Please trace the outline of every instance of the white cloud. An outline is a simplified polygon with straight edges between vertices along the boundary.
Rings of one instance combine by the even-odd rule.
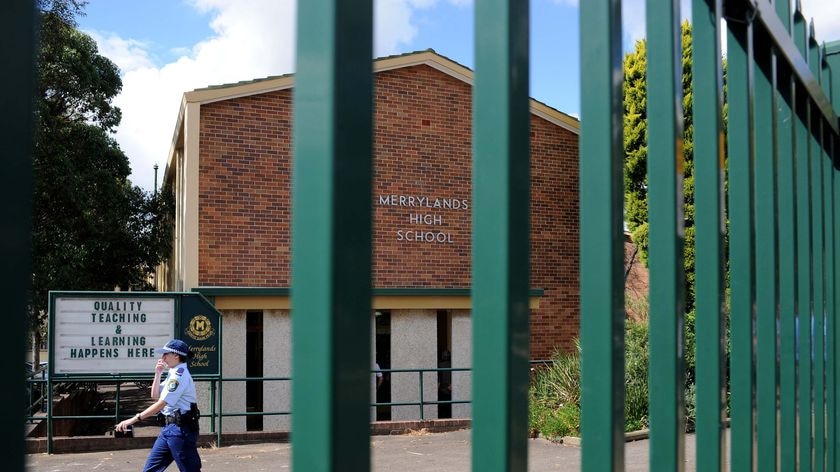
[[[85,31],[85,33],[90,35],[97,43],[100,54],[112,60],[120,69],[123,73],[141,68],[150,67],[153,63],[148,52],[149,45],[147,43],[131,39],[124,39],[112,32],[106,33],[95,31]]]
[[[812,19],[814,20],[816,37],[819,42],[830,42],[840,40],[840,8],[836,0],[802,0],[802,13],[809,23]]]
[[[132,182],[147,189],[153,187],[153,164],[159,164],[161,175],[166,162],[182,94],[196,88],[292,72],[294,67],[296,0],[191,0],[191,6],[209,17],[212,36],[185,48],[180,44],[162,45],[180,57],[175,61],[161,65],[154,65],[150,44],[121,36],[115,33],[91,32],[103,54],[113,60],[123,71],[123,91],[114,101],[123,111],[123,120],[115,137],[132,162]],[[459,6],[470,6],[475,0],[375,0],[374,55],[379,56],[399,53],[418,36],[418,13],[429,10],[444,2]],[[818,39],[822,40],[840,39],[840,18],[833,0],[803,0],[806,17],[816,17]],[[622,0],[625,49],[631,48],[634,41],[645,35],[645,0]],[[690,1],[682,0],[683,17],[690,16]],[[555,3],[576,6],[580,0],[551,0]]]
[[[122,109],[123,117],[116,136],[121,147],[129,157],[132,169],[132,182],[148,190],[153,189],[154,175],[153,165],[159,164],[159,183],[162,178],[183,93],[197,88],[291,72],[294,60],[295,23],[296,5],[293,0],[250,0],[246,2],[234,0],[195,0],[194,5],[200,12],[211,12],[213,36],[187,48],[172,49],[183,53],[176,61],[157,67],[151,61],[148,44],[111,34],[93,33],[102,54],[112,59],[120,68],[123,74],[123,91],[113,102]]]
[[[817,38],[820,42],[840,40],[840,9],[837,5],[837,0],[802,0],[802,8],[804,16],[809,22],[814,19]],[[645,0],[622,0],[622,20],[625,48],[632,47],[635,41],[645,37]],[[681,0],[681,16],[690,20],[692,6],[690,0]],[[578,0],[553,0],[558,3],[576,4]]]
[[[379,0],[374,3],[374,17],[375,21],[374,32],[374,56],[381,56],[395,54],[400,44],[408,44],[417,34],[417,27],[412,24],[411,17],[415,8],[411,1],[401,0]]]
[[[394,54],[401,50],[400,46],[409,44],[417,36],[418,30],[413,21],[415,13],[419,10],[430,9],[439,4],[442,0],[374,0],[374,55],[378,57]],[[454,5],[464,7],[472,5],[473,0],[447,0]]]
[[[113,102],[123,110],[123,120],[117,131],[116,139],[131,161],[133,183],[149,190],[153,188],[154,176],[153,165],[159,164],[159,183],[165,168],[181,98],[184,92],[203,87],[292,72],[294,67],[296,0],[192,0],[191,5],[199,12],[209,14],[212,36],[188,48],[177,48],[170,44],[171,51],[182,54],[177,60],[158,67],[153,64],[148,44],[111,33],[92,32],[102,54],[110,58],[120,67],[123,74],[123,91]],[[400,47],[410,43],[418,34],[413,19],[417,10],[430,8],[442,1],[460,5],[471,4],[471,0],[375,0],[375,34],[374,55],[398,54]]]

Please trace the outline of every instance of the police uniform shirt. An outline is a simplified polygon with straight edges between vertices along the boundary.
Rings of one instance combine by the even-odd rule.
[[[169,370],[166,380],[161,383],[161,399],[165,400],[166,404],[161,412],[167,416],[172,416],[178,409],[182,414],[191,410],[191,403],[196,403],[196,395],[193,380],[184,362],[177,366]]]

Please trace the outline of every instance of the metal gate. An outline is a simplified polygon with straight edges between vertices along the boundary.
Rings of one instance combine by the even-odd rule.
[[[836,288],[835,239],[838,190],[835,185],[838,118],[827,97],[832,80],[827,51],[816,42],[813,24],[808,32],[798,4],[793,14],[787,1],[693,1],[693,78],[696,251],[696,305],[697,470],[720,470],[724,467],[727,403],[731,420],[731,470],[809,470],[835,470],[837,438],[836,379]],[[582,56],[581,231],[581,270],[583,365],[583,467],[588,471],[623,469],[623,288],[621,275],[622,173],[621,9],[617,1],[581,2],[581,22],[591,26],[582,38]],[[682,110],[678,1],[648,1],[648,174],[650,242],[650,380],[650,470],[682,470],[684,437],[683,398],[683,277]],[[722,15],[726,20],[728,125],[723,125],[724,94],[720,40]],[[727,344],[732,363],[724,365]],[[725,287],[729,269],[729,309]],[[728,368],[730,386],[723,381]],[[603,375],[605,365],[613,375]]]
[[[838,50],[819,45],[797,6],[766,0],[693,0],[697,333],[697,469],[720,470],[724,460],[727,403],[731,418],[731,467],[739,470],[835,470],[837,460],[837,276],[835,232],[840,233],[840,186],[835,186],[838,139]],[[298,56],[294,136],[293,311],[307,313],[295,320],[293,337],[307,340],[306,357],[295,342],[293,467],[298,471],[368,470],[370,466],[368,411],[370,332],[356,315],[370,312],[371,274],[372,0],[309,0],[298,2]],[[474,93],[473,248],[474,386],[473,471],[525,471],[527,466],[529,129],[528,124],[528,1],[476,0],[476,68]],[[588,471],[623,470],[623,352],[622,207],[623,194],[621,6],[618,0],[580,1],[582,77],[581,192],[581,325],[583,349],[583,468]],[[651,470],[682,470],[683,441],[682,172],[679,1],[647,0],[651,308]],[[34,18],[32,1],[11,0],[0,17],[0,46],[7,63],[2,69],[0,134],[10,157],[3,189],[4,215],[11,229],[0,239],[10,264],[2,274],[10,295],[9,313],[24,313],[28,271],[30,207],[23,203],[32,190],[29,150],[32,122],[27,91],[33,89]],[[10,315],[2,333],[4,345],[22,349],[24,320]],[[727,18],[727,88],[724,102],[720,39],[721,16]],[[3,422],[3,439],[23,450],[18,422]],[[23,470],[21,455],[6,462],[10,470]],[[725,103],[729,111],[726,130],[722,121]],[[732,361],[723,365],[728,344]]]

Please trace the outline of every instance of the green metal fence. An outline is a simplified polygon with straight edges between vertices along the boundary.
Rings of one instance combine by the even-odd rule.
[[[788,2],[693,0],[693,83],[696,246],[696,306],[697,470],[722,470],[726,461],[725,418],[731,415],[731,470],[818,470],[836,470],[836,291],[834,233],[837,227],[835,204],[840,194],[834,187],[838,118],[829,100],[832,72],[815,38],[813,24],[807,34],[798,2],[792,13]],[[622,201],[621,55],[620,1],[581,2],[581,21],[590,26],[582,36],[581,231],[581,267],[583,370],[583,469],[594,471],[623,469],[623,285],[620,276]],[[684,437],[683,388],[683,266],[681,81],[678,1],[647,1],[648,98],[648,174],[650,242],[650,378],[650,470],[682,470]],[[725,17],[727,82],[724,102],[720,18]],[[724,130],[723,111],[728,106],[728,121]],[[602,375],[606,364],[614,375]]]
[[[697,465],[700,470],[720,470],[725,459],[724,416],[731,415],[731,468],[735,470],[836,470],[837,456],[837,292],[835,232],[839,230],[840,189],[835,184],[839,121],[828,96],[837,101],[837,70],[796,6],[765,0],[693,0],[694,67],[697,344]],[[308,341],[294,343],[293,465],[296,471],[369,470],[368,419],[370,332],[357,314],[370,312],[370,234],[372,1],[312,0],[299,3],[295,121],[293,298],[294,338]],[[526,470],[528,315],[528,1],[477,0],[473,192],[474,209],[473,242],[474,389],[473,470]],[[580,1],[581,41],[581,329],[583,349],[583,468],[588,471],[623,470],[623,337],[624,313],[622,269],[622,36],[620,0]],[[683,467],[682,314],[681,124],[679,74],[679,1],[648,0],[650,254],[651,278],[651,470],[678,470]],[[10,294],[10,313],[24,313],[28,260],[29,207],[24,197],[32,194],[30,162],[31,104],[24,91],[32,90],[33,6],[28,0],[11,0],[0,18],[0,46],[7,61],[0,83],[0,133],[10,157],[4,191],[4,217],[12,224],[1,240],[12,269],[1,272]],[[4,345],[22,348],[23,320],[10,316],[2,333]],[[727,19],[727,89],[724,103],[719,18]],[[6,445],[21,444],[20,424],[10,421],[1,426]],[[23,470],[20,455],[6,461],[9,470]],[[728,105],[728,124],[724,131],[722,111]],[[731,365],[723,365],[728,345]]]

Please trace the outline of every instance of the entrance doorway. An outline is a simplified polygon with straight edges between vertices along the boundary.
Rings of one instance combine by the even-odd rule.
[[[246,377],[253,378],[263,377],[263,311],[247,311],[246,316]],[[246,412],[263,412],[263,380],[248,380],[245,385],[246,401]],[[246,419],[246,431],[263,431],[263,415],[248,415]]]
[[[452,322],[451,313],[446,310],[438,310],[437,315],[437,350],[438,368],[451,368],[452,332]],[[452,371],[438,371],[438,401],[451,401],[452,397]],[[438,404],[438,418],[452,418],[452,404]]]
[[[391,369],[391,311],[375,311],[375,360],[381,369]],[[391,400],[391,375],[387,372],[383,372],[383,382],[376,391],[376,403],[389,403]],[[387,421],[391,420],[391,410],[390,406],[378,406],[376,409],[376,420],[381,421]]]

